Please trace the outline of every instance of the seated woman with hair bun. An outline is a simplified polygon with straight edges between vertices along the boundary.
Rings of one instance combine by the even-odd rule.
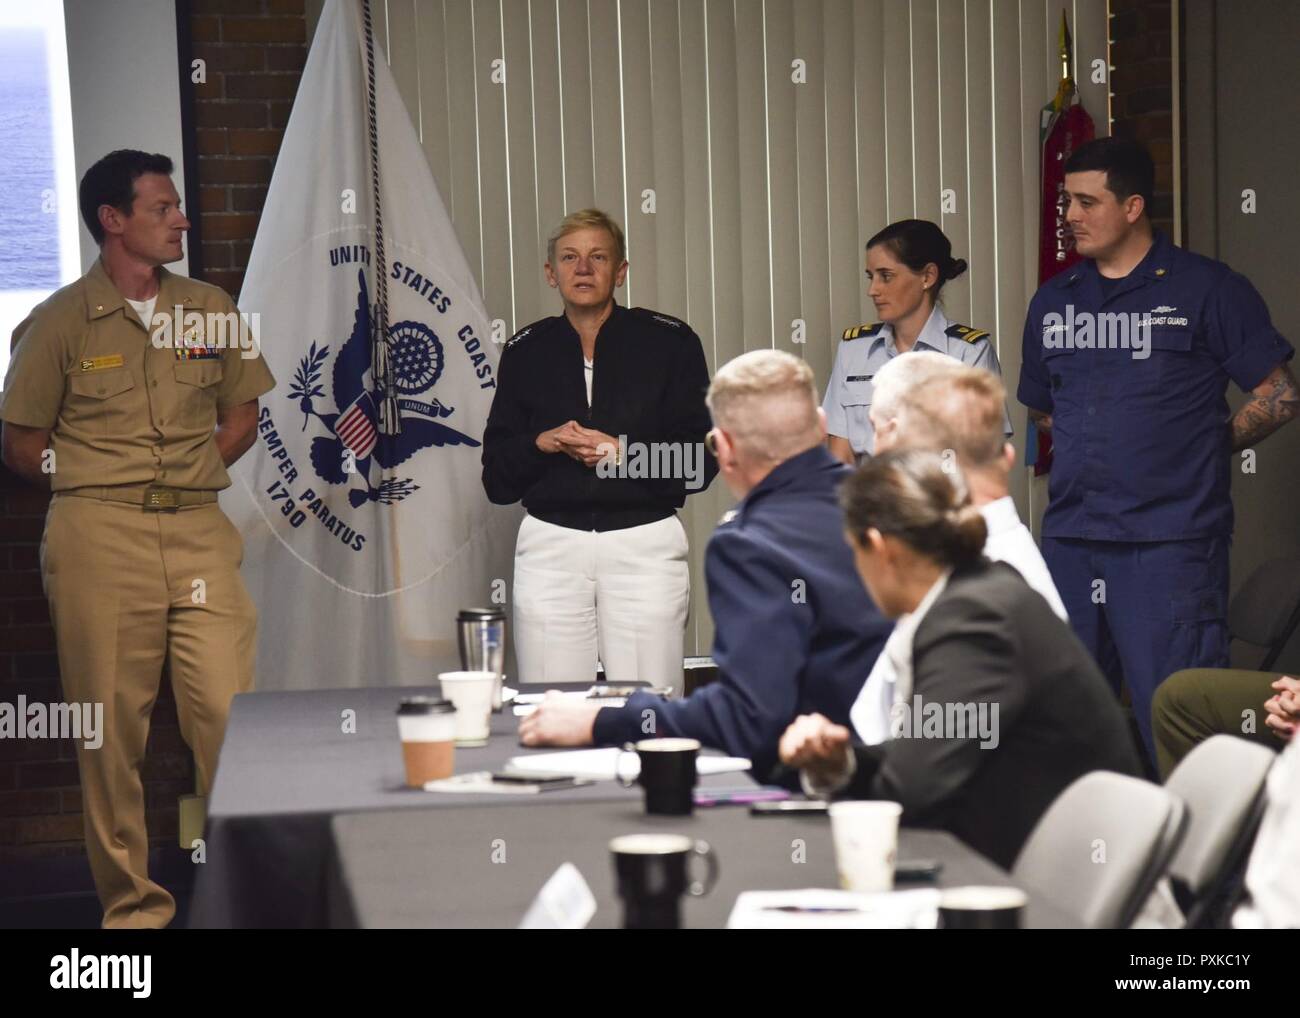
[[[1012,567],[982,558],[986,527],[960,473],[933,451],[886,452],[865,462],[840,490],[847,537],[863,582],[883,614],[898,621],[869,677],[860,703],[869,715],[852,719],[864,742],[853,744],[850,730],[816,714],[799,716],[786,730],[779,745],[782,763],[802,770],[803,789],[813,795],[901,802],[904,824],[945,828],[998,864],[1009,868],[1037,820],[1061,791],[1083,774],[1100,769],[1138,775],[1136,748],[1122,712],[1099,669],[1070,629]]]

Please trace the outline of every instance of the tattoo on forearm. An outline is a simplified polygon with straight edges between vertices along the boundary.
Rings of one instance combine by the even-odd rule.
[[[1231,419],[1234,451],[1240,451],[1257,443],[1300,413],[1300,395],[1297,391],[1296,382],[1288,367],[1268,378],[1266,393],[1256,393]]]

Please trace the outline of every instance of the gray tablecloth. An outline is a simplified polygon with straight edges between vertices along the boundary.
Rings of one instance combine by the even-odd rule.
[[[531,802],[506,810],[472,806],[437,812],[392,811],[336,816],[331,823],[333,841],[328,888],[330,925],[348,927],[515,927],[546,880],[564,861],[573,862],[591,887],[599,906],[591,927],[621,927],[623,910],[615,892],[608,840],[621,834],[655,830],[686,834],[708,841],[719,858],[719,883],[707,897],[683,899],[684,927],[723,927],[740,891],[837,886],[829,822],[827,817],[752,817],[744,807],[731,806],[697,809],[692,818],[647,817],[638,801],[615,802]],[[899,886],[1011,885],[1008,875],[945,832],[905,829],[900,832],[899,859],[936,859],[943,864],[938,880]],[[1037,928],[1071,928],[1082,924],[1031,892],[1024,925]]]
[[[519,796],[430,793],[406,788],[396,721],[396,705],[405,696],[437,693],[436,686],[425,689],[395,687],[243,694],[235,698],[209,803],[203,862],[197,878],[189,922],[192,927],[309,927],[325,925],[325,884],[330,817],[337,813],[376,810],[441,810],[477,804],[498,809],[519,804]],[[499,769],[509,757],[530,752],[516,744],[517,720],[508,710],[493,718],[489,746],[456,751],[455,772]],[[588,787],[544,793],[547,801],[639,801],[639,789],[625,790],[611,781]],[[727,774],[704,779],[701,784],[716,786],[753,786],[746,774]],[[587,688],[587,683],[535,688]],[[345,732],[345,719],[355,720],[355,732]]]

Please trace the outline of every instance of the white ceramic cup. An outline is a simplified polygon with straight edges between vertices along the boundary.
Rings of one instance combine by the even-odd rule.
[[[842,801],[832,803],[829,807],[837,869],[842,888],[857,892],[879,892],[891,890],[893,885],[901,805],[893,802],[875,801]]]
[[[498,674],[490,671],[452,671],[438,674],[443,696],[452,701],[456,708],[456,744],[460,746],[481,746],[487,743],[489,735],[489,726]]]

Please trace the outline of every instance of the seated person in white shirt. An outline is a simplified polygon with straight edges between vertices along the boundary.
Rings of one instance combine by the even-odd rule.
[[[897,446],[899,422],[899,405],[904,394],[935,376],[956,365],[950,357],[931,351],[915,351],[903,356],[899,356],[889,361],[878,370],[873,381],[873,400],[868,414],[874,434],[873,453],[882,453]]]
[[[863,582],[884,615],[898,619],[867,684],[876,679],[880,663],[889,660],[895,680],[876,703],[886,726],[882,739],[854,742],[848,729],[819,714],[800,715],[780,738],[781,762],[799,770],[807,793],[901,802],[903,823],[946,829],[998,864],[1009,868],[1037,820],[1064,788],[1081,775],[1100,768],[1134,775],[1139,759],[1119,705],[1083,644],[1009,565],[984,559],[985,522],[970,502],[962,474],[934,451],[906,450],[879,454],[860,466],[840,490],[846,535]],[[857,727],[856,704],[850,718]]]
[[[1009,475],[1017,457],[1013,446],[1005,440],[1002,425],[1006,393],[999,378],[987,370],[962,365],[945,356],[917,353],[891,361],[878,372],[873,409],[877,453],[898,449],[924,449],[951,453],[967,480],[972,501],[984,518],[989,533],[983,551],[986,558],[1011,564],[1062,620],[1068,621],[1066,610],[1043,558],[1028,529],[1022,522],[1009,492]]]

